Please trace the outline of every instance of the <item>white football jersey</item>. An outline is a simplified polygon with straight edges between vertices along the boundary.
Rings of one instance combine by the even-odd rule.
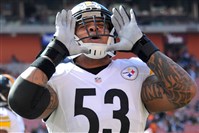
[[[24,133],[25,131],[25,126],[22,118],[18,115],[7,108],[3,107],[0,107],[0,129],[3,130],[7,131],[9,133]]]
[[[56,71],[52,77],[49,81],[49,85],[54,88],[58,95],[59,103],[58,107],[50,116],[46,121],[47,127],[49,132],[88,133],[119,133],[117,132],[126,133],[143,133],[148,115],[149,114],[143,104],[140,96],[142,84],[145,79],[150,75],[150,70],[147,65],[137,58],[132,58],[130,59],[121,59],[113,60],[109,66],[104,69],[97,74],[96,75],[88,72],[70,62],[66,63],[59,64],[56,69]]]

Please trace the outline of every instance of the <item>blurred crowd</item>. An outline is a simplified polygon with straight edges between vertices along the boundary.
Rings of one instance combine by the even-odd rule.
[[[182,45],[179,47],[173,46],[176,48],[174,49],[168,49],[165,54],[172,59],[187,71],[193,79],[195,79],[199,77],[199,60],[194,56],[189,53],[187,48],[186,45]]]
[[[195,104],[191,104],[176,111],[172,112],[160,113],[155,115],[151,115],[149,116],[147,126],[153,130],[153,133],[183,133],[188,132],[186,133],[191,133],[191,127],[194,127],[192,126],[197,125],[197,130],[194,130],[198,132],[199,132],[199,100],[197,100],[193,103]]]
[[[97,1],[105,6],[111,10],[113,6],[114,8],[121,4],[125,6],[127,10],[133,8],[137,16],[138,23],[142,25],[156,24],[160,25],[165,24],[192,24],[198,22],[198,10],[197,6],[199,1],[189,0],[185,0],[181,1],[181,0],[170,1],[160,0],[156,1],[152,0],[151,1],[145,0],[123,0],[125,1],[119,0],[112,0],[108,1],[102,0],[95,0]],[[14,1],[6,1],[2,0],[0,6],[0,25],[9,24],[15,25],[28,24],[54,24],[55,15],[59,11],[64,8],[69,9],[81,1],[78,0],[70,1],[70,2],[65,0],[61,1],[57,1],[41,0],[40,1],[36,0],[35,1],[31,0],[25,1],[26,0]]]

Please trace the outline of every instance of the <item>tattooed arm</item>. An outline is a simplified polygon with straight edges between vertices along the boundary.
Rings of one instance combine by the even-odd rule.
[[[151,70],[155,73],[155,75],[148,77],[144,82],[142,88],[141,96],[144,103],[149,112],[158,112],[171,110],[179,108],[184,106],[188,104],[192,99],[196,93],[196,88],[197,88],[195,83],[187,73],[186,71],[173,61],[162,53],[158,51],[152,55],[147,63],[147,64]]]

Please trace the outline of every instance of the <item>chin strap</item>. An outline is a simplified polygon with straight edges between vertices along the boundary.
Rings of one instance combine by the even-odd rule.
[[[107,50],[107,45],[106,44],[94,43],[84,43],[80,45],[83,46],[89,49],[89,54],[87,54],[83,53],[88,57],[94,59],[99,59],[103,58],[107,55],[106,48]]]

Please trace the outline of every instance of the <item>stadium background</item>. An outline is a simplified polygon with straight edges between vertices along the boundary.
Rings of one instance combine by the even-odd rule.
[[[143,32],[147,34],[151,40],[157,44],[161,51],[165,53],[184,68],[185,68],[190,75],[194,78],[199,86],[199,10],[199,0],[122,0],[95,0],[104,5],[110,9],[121,4],[122,4],[128,9],[133,8],[136,14],[138,23]],[[80,0],[72,0],[74,1],[66,0],[1,0],[0,3],[0,73],[9,73],[17,77],[35,58],[39,51],[45,47],[51,38],[55,30],[54,23],[55,16],[57,12],[64,8],[69,9],[80,2]],[[172,111],[149,116],[147,126],[148,127],[154,130],[154,133],[194,133],[199,132],[199,95],[197,94],[193,101],[187,106],[176,111]],[[26,123],[27,131],[28,132],[40,133],[47,132],[43,123],[39,120],[28,120],[24,119]],[[117,53],[116,58],[128,58],[135,55],[128,53]]]

